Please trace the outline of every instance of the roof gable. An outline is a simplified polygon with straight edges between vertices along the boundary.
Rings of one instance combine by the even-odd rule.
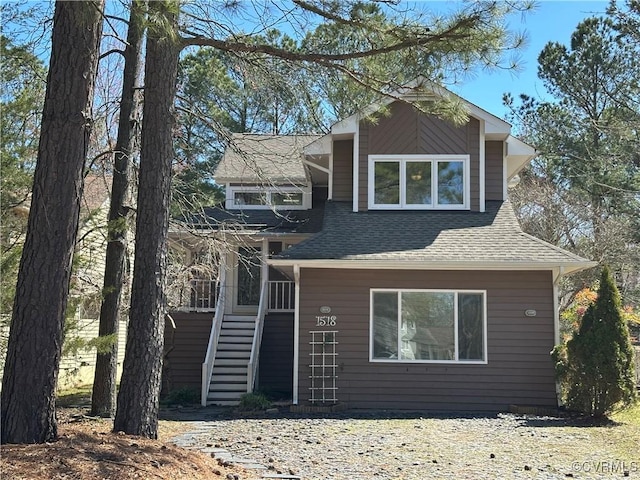
[[[233,134],[222,158],[214,173],[214,177],[218,183],[236,182],[240,183],[305,184],[309,182],[309,176],[303,164],[303,148],[321,136],[319,135],[271,135],[249,134]]]

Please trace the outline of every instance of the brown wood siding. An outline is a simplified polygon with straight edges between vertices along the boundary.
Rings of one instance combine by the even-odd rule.
[[[261,345],[259,365],[259,389],[264,390],[280,398],[290,399],[293,391],[293,376],[294,318],[293,313],[271,313],[266,315]]]
[[[503,175],[503,142],[499,141],[487,141],[485,145],[485,192],[486,200],[504,200],[503,195],[503,184],[504,180]]]
[[[170,312],[176,326],[167,318],[165,322],[165,354],[162,383],[163,394],[183,388],[190,388],[200,393],[202,365],[205,358],[214,313],[176,312]]]
[[[353,139],[349,140],[339,140],[334,142],[333,147],[333,189],[332,193],[334,201],[352,201],[353,189]]]
[[[303,405],[309,400],[309,375],[310,331],[324,329],[315,325],[320,306],[330,306],[338,324],[330,329],[337,330],[338,360],[337,399],[354,408],[430,409],[435,410],[505,410],[512,404],[547,406],[556,406],[554,367],[549,353],[554,345],[553,294],[551,272],[435,271],[394,271],[303,269],[301,273],[299,362],[299,400]],[[370,288],[470,289],[487,290],[487,325],[488,363],[476,365],[424,363],[382,363],[369,361]],[[536,317],[526,317],[523,312],[528,309],[536,309]]]
[[[359,159],[358,204],[360,210],[368,210],[368,156],[379,154],[469,154],[471,165],[470,180],[471,210],[479,211],[479,121],[473,117],[466,125],[457,127],[450,123],[432,116],[420,114],[409,105],[401,102],[395,102],[390,107],[390,115],[382,117],[375,125],[365,120],[359,123]]]

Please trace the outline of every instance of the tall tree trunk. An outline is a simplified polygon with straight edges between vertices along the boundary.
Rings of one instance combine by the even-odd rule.
[[[157,439],[158,413],[164,341],[165,292],[167,257],[167,239],[170,201],[171,169],[174,154],[172,136],[175,121],[173,107],[176,88],[178,59],[180,48],[177,30],[178,1],[155,1],[149,3],[149,18],[155,22],[149,25],[145,61],[145,82],[142,137],[137,208],[134,272],[127,344],[113,430]]]
[[[63,337],[63,328],[70,283],[72,262],[79,220],[80,202],[83,191],[83,172],[92,124],[91,106],[99,52],[104,0],[82,2],[58,1],[55,7],[51,56],[42,121],[37,164],[35,171],[27,234],[20,265],[1,396],[1,443],[41,443],[56,439],[55,396]]]
[[[111,416],[115,415],[119,320],[122,293],[126,276],[126,249],[128,228],[130,159],[134,150],[137,123],[136,114],[138,102],[135,85],[140,73],[140,58],[144,30],[143,21],[143,2],[139,0],[132,0],[127,39],[127,44],[124,51],[124,69],[117,142],[114,162],[111,197],[108,226],[108,240],[105,263],[104,284],[102,292],[103,297],[100,314],[99,336],[113,336],[115,339],[108,352],[97,352],[92,395],[92,404],[91,411],[92,415]]]

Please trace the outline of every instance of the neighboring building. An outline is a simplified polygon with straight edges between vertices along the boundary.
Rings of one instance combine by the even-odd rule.
[[[78,231],[68,305],[70,313],[65,326],[66,336],[60,361],[58,380],[58,388],[62,389],[79,385],[91,384],[94,379],[96,356],[96,347],[88,347],[87,343],[99,336],[99,320],[106,254],[107,236],[106,229],[110,204],[110,191],[112,179],[111,175],[96,173],[86,174],[83,196],[81,200]],[[127,318],[122,315],[118,340],[118,377],[120,374],[125,351]],[[10,318],[0,324],[0,345],[4,348],[8,339]],[[20,215],[28,216],[30,207],[26,206],[15,212]],[[130,250],[134,249],[131,241]],[[7,353],[3,350],[0,355]]]
[[[403,101],[389,101],[387,114],[372,122],[366,120],[375,107],[336,123],[326,136],[235,135],[215,173],[216,182],[226,187],[226,204],[186,219],[185,228],[171,233],[172,244],[195,256],[207,237],[229,246],[221,255],[216,278],[193,279],[194,288],[182,311],[173,312],[167,328],[166,386],[201,388],[203,404],[235,404],[243,393],[257,389],[275,392],[297,404],[326,405],[341,402],[353,408],[382,408],[452,410],[501,410],[513,405],[557,406],[556,384],[550,351],[558,341],[558,282],[562,276],[595,264],[522,232],[507,197],[508,184],[536,154],[534,149],[510,135],[510,124],[465,101],[470,120],[461,127],[419,112]],[[434,88],[428,100],[451,93]],[[408,87],[404,94],[415,98],[416,92]]]
[[[85,178],[84,190],[81,202],[80,217],[69,302],[74,311],[69,321],[74,323],[73,327],[68,331],[65,345],[72,349],[61,357],[58,385],[60,389],[76,385],[91,384],[94,379],[96,356],[96,348],[86,348],[87,343],[99,336],[99,321],[101,302],[101,293],[103,285],[107,242],[107,226],[112,178],[109,174],[89,173]],[[127,322],[127,317],[122,315],[118,340],[118,376],[120,375],[125,350]]]

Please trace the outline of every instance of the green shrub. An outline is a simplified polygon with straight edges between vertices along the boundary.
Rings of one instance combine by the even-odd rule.
[[[248,411],[265,410],[271,407],[272,403],[267,397],[267,396],[261,393],[247,393],[241,396],[239,406],[239,410],[244,411]]]
[[[196,389],[186,387],[170,391],[162,400],[161,403],[164,405],[181,405],[200,404],[200,392]]]
[[[630,340],[629,329],[623,318],[619,292],[607,267],[603,269],[597,300],[586,311],[581,320],[578,330],[568,342],[555,348],[553,353],[558,377],[561,383],[566,404],[571,409],[593,416],[601,416],[611,412],[615,406],[632,404],[636,397],[634,353]]]

